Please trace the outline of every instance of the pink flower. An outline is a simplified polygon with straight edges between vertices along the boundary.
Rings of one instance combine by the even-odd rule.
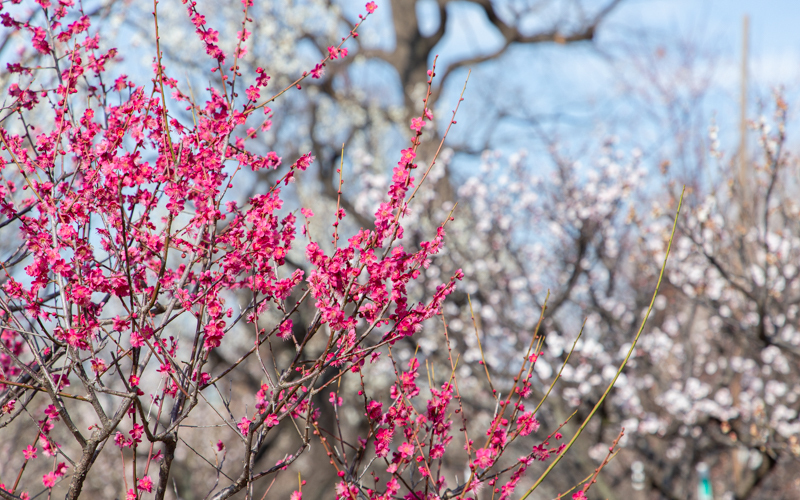
[[[277,168],[281,163],[281,158],[274,151],[268,153],[265,158],[267,162],[267,166],[273,169]],[[313,161],[313,156],[312,159]]]
[[[90,302],[91,296],[91,291],[87,287],[80,285],[74,285],[70,292],[71,298],[79,305],[85,305]]]
[[[291,495],[290,496],[290,500],[302,500],[302,493],[299,491],[293,491]]]
[[[153,484],[152,480],[149,476],[145,476],[139,480],[137,487],[139,490],[143,490],[149,493],[152,492]]]
[[[315,157],[309,152],[301,156],[297,161],[294,166],[301,171],[305,171],[310,165],[314,161]]]
[[[47,456],[53,456],[57,453],[57,449],[59,445],[53,441],[52,442],[42,435],[40,435],[39,440],[40,445],[43,447],[43,453]],[[43,430],[46,428],[43,426]]]
[[[314,215],[313,211],[309,208],[301,208],[301,212],[304,217],[309,218],[314,216]]]
[[[377,6],[375,2],[373,1],[371,1],[366,4],[366,9],[369,14],[374,13],[377,8]]]
[[[191,19],[192,23],[198,28],[204,25],[205,25],[205,16],[204,16],[200,14],[195,14]]]
[[[255,70],[258,75],[256,79],[256,83],[258,86],[265,87],[268,85],[268,81],[270,80],[270,76],[267,75],[264,69],[259,67]],[[265,112],[270,109],[271,108],[265,108]]]
[[[41,27],[35,27],[31,29],[33,32],[33,42],[32,44],[37,51],[44,54],[49,54],[51,50],[50,46],[46,40],[46,31]]]
[[[54,472],[55,476],[58,477],[63,477],[65,474],[68,467],[66,463],[62,462],[57,465],[57,466]]]
[[[311,71],[312,78],[317,79],[321,78],[322,75],[323,77],[324,71],[324,65],[325,64],[319,63],[315,65],[315,67]]]
[[[348,52],[349,51],[345,48],[340,49],[334,46],[329,46],[328,49],[330,56],[331,59],[338,59],[336,58],[341,57],[343,58],[347,56]]]
[[[132,488],[130,489],[129,489],[126,495],[126,500],[136,500],[136,493],[134,489]]]
[[[398,448],[398,450],[403,458],[406,458],[414,454],[415,446],[408,442],[403,442]]]
[[[268,427],[273,427],[279,424],[279,420],[276,414],[269,414],[265,419],[264,424]]]
[[[25,460],[29,460],[37,458],[37,448],[32,445],[28,445],[23,451],[23,453]]]
[[[376,455],[379,457],[383,457],[387,456],[389,451],[389,447],[391,443],[393,435],[393,429],[380,428],[376,431],[375,438],[375,443],[374,441]]]
[[[572,495],[572,500],[586,500],[587,498],[585,495],[583,490],[580,490]]]
[[[141,441],[141,437],[144,431],[143,432],[144,427],[138,423],[134,423],[133,425],[133,429],[128,432],[132,435],[132,440],[136,442],[136,443],[140,443]]]
[[[257,87],[253,86],[249,86],[245,91],[246,94],[249,100],[254,101],[258,100],[260,97],[260,91]]]
[[[131,333],[130,339],[131,347],[141,347],[145,343],[143,338],[139,333],[135,331]]]
[[[395,477],[391,477],[393,478],[391,480],[387,482],[387,494],[392,495],[396,494],[399,489],[400,488],[399,483]]]
[[[132,441],[128,441],[125,437],[121,432],[117,432],[115,435],[114,440],[115,443],[118,447],[123,448],[128,447],[132,445]]]
[[[1,410],[0,414],[5,413],[10,413],[14,411],[15,403],[16,405],[16,400],[12,399],[2,407],[2,412]]]
[[[105,361],[101,359],[96,358],[91,360],[91,368],[94,373],[98,375],[106,370],[106,365]]]
[[[415,158],[416,154],[412,148],[408,148],[401,151],[401,159],[399,163],[403,165],[411,163]]]
[[[370,401],[367,405],[367,415],[370,419],[375,420],[380,420],[382,413],[382,403],[375,401]]]
[[[54,420],[58,420],[59,418],[59,413],[57,409],[54,405],[51,404],[46,408],[45,413],[50,419]]]
[[[249,427],[252,422],[252,420],[250,420],[246,417],[242,417],[241,421],[237,425],[241,432],[244,436],[247,436],[249,432]]]
[[[279,325],[279,330],[276,335],[283,340],[288,340],[290,337],[291,339],[293,322],[291,319],[288,319]]]
[[[419,117],[416,117],[411,120],[411,124],[410,129],[416,131],[416,132],[420,132],[425,123],[423,119]]]
[[[491,466],[493,462],[492,452],[490,449],[482,448],[476,452],[477,459],[472,463],[476,466],[480,468],[487,468]]]
[[[43,485],[47,488],[52,488],[55,484],[57,478],[54,472],[50,472],[46,474],[42,477],[42,479]]]
[[[484,485],[484,483],[476,479],[474,479],[470,484],[466,491],[470,492],[479,493],[482,489]]]
[[[538,430],[540,425],[535,416],[532,412],[528,412],[519,417],[517,429],[521,435],[526,436]]]

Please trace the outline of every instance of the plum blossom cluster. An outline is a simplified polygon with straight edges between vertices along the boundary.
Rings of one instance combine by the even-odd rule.
[[[436,66],[428,74],[428,91],[421,116],[411,120],[411,146],[403,150],[370,228],[361,228],[339,246],[339,223],[346,213],[336,209],[332,245],[312,239],[307,226],[314,213],[306,207],[297,207],[305,220],[299,245],[296,211],[287,206],[292,182],[302,178],[317,160],[310,152],[285,165],[277,151],[256,152],[256,116],[267,115],[259,130],[268,131],[272,110],[266,106],[316,72],[306,73],[268,99],[261,97],[271,80],[262,68],[241,100],[236,92],[243,85],[237,61],[227,69],[219,34],[194,2],[184,4],[221,85],[207,87],[205,100],[196,99],[173,78],[157,50],[150,83],[142,85],[121,74],[104,85],[117,50],[105,50],[80,6],[65,0],[28,6],[38,14],[25,22],[3,12],[4,24],[32,37],[31,46],[54,67],[9,65],[20,80],[9,88],[0,135],[4,182],[0,189],[4,230],[17,247],[4,247],[0,311],[0,432],[33,430],[32,443],[21,448],[10,463],[18,468],[16,483],[1,485],[2,498],[28,498],[36,493],[33,479],[38,473],[45,491],[62,487],[68,499],[79,498],[93,473],[118,478],[117,492],[132,500],[151,494],[163,498],[195,409],[207,405],[217,416],[200,426],[231,431],[213,447],[216,479],[209,496],[226,499],[288,468],[309,449],[313,431],[338,475],[337,497],[449,498],[489,485],[506,500],[530,466],[563,451],[557,430],[522,457],[498,468],[508,444],[536,433],[540,424],[525,404],[536,356],[527,355],[515,385],[488,426],[483,446],[470,439],[455,375],[456,361],[450,354],[451,374],[424,393],[417,384],[420,364],[415,356],[402,371],[394,360],[392,348],[415,337],[430,320],[442,316],[444,303],[464,276],[459,269],[436,285],[426,300],[414,301],[408,292],[442,250],[451,213],[413,247],[403,240],[405,221],[417,191],[435,166],[435,157],[417,181],[413,175],[425,120]],[[359,378],[369,431],[349,453],[344,438],[328,438],[322,413],[333,411],[337,425],[345,400],[332,389],[346,377]],[[469,477],[448,484],[441,466],[453,438],[451,412],[457,401],[462,420]],[[263,380],[240,408],[221,395],[221,382],[244,365],[260,366]],[[258,458],[279,427],[299,432],[300,446],[265,466]],[[371,394],[363,370],[389,356],[397,379],[387,395]],[[263,189],[241,201],[233,198],[235,184],[263,170],[275,174]],[[250,1],[246,0],[233,61],[246,55]],[[225,360],[218,348],[246,337],[248,348],[237,360]],[[365,15],[320,64],[349,55],[346,47]],[[222,470],[229,448],[238,452],[237,470]],[[387,465],[365,481],[361,463]],[[160,28],[157,7],[154,13],[156,38]],[[49,120],[29,126],[42,113]],[[224,411],[214,406],[220,396]],[[370,1],[367,14],[378,8]]]
[[[693,236],[675,242],[688,270],[671,268],[665,290],[656,303],[655,329],[644,333],[632,360],[635,376],[620,376],[599,435],[608,443],[623,423],[628,430],[624,454],[615,460],[623,476],[634,459],[647,463],[648,487],[673,490],[669,477],[692,475],[693,466],[685,457],[719,463],[763,464],[758,474],[775,469],[775,458],[799,449],[796,434],[793,346],[785,340],[791,338],[792,302],[784,312],[766,308],[764,331],[777,327],[785,338],[767,346],[729,339],[752,338],[762,312],[756,301],[741,310],[742,302],[727,297],[739,291],[728,287],[699,255],[697,241],[726,242],[708,255],[735,256],[745,242],[737,236],[738,213],[750,209],[735,200],[763,197],[769,185],[761,151],[755,152],[759,191],[741,193],[724,182],[739,176],[725,165],[718,171],[699,170],[709,163],[701,133],[690,131],[665,140],[663,144],[681,143],[660,163],[651,163],[654,153],[650,146],[642,160],[621,155],[611,141],[605,149],[585,155],[600,160],[580,165],[552,150],[553,179],[541,174],[542,158],[486,152],[481,161],[482,171],[464,187],[456,221],[449,222],[447,247],[406,289],[415,299],[436,290],[442,279],[463,266],[465,280],[443,305],[452,334],[466,351],[459,365],[462,387],[474,394],[477,408],[492,392],[470,379],[482,376],[480,344],[471,327],[466,291],[474,304],[487,365],[501,374],[540,310],[530,306],[550,289],[553,293],[546,325],[548,336],[535,374],[549,382],[568,353],[585,314],[588,325],[553,391],[569,406],[579,407],[611,376],[620,351],[630,339],[633,322],[645,299],[638,292],[651,276],[663,246],[659,237],[667,222],[649,223],[663,214],[659,204],[673,191],[664,189],[675,177],[658,178],[658,167],[703,172],[681,180],[694,187],[684,228],[692,226]],[[273,86],[308,69],[285,40],[316,41],[318,71],[336,84],[318,86],[317,99],[300,100],[311,93],[295,93],[304,113],[297,121],[315,120],[317,167],[326,165],[331,147],[338,152],[340,132],[354,130],[352,138],[365,131],[383,139],[379,112],[362,112],[374,93],[342,77],[343,59],[319,65],[341,28],[339,11],[315,1],[261,4],[264,15],[253,29],[262,46],[248,52],[252,67],[269,67]],[[386,199],[388,184],[382,154],[368,147],[354,153],[349,137],[347,160],[357,164],[347,181],[356,210],[348,210],[346,223],[367,227],[359,213],[369,218]],[[445,169],[435,168],[416,194],[414,209],[405,215],[404,247],[429,238],[452,208],[447,189],[457,176],[441,180]],[[663,58],[658,63],[658,86],[668,99],[696,95],[697,81],[678,82]],[[417,333],[422,361],[440,355],[439,332],[426,326]],[[725,271],[744,289],[769,266],[736,264]],[[417,82],[407,75],[424,73],[400,70],[406,59],[371,49],[366,58],[397,62],[399,78],[409,95]],[[779,193],[786,176],[773,188],[773,207],[792,215],[793,197]],[[286,320],[277,335],[290,341],[304,323]],[[392,115],[398,130],[415,129],[420,122]],[[290,162],[310,149],[301,142],[291,154],[274,146]],[[319,215],[310,226],[326,217],[315,188],[310,188]],[[710,158],[734,159],[719,150],[714,132]],[[782,293],[778,272],[767,305]],[[328,117],[347,108],[351,122]],[[590,458],[599,460],[607,445],[593,447]],[[707,222],[695,225],[696,203],[707,207],[696,215]],[[749,316],[744,324],[730,319],[746,310]],[[721,286],[726,307],[715,310]],[[647,166],[654,176],[644,179],[638,166]],[[716,477],[736,475],[719,465]],[[779,226],[770,239],[792,233]],[[684,109],[702,109],[693,102],[682,101]],[[781,143],[774,137],[762,142],[772,148]],[[777,172],[792,173],[793,166],[784,164]],[[349,44],[348,62],[359,49]],[[546,408],[536,415],[547,424]],[[272,140],[285,147],[286,135]],[[474,154],[466,145],[455,153]],[[747,238],[764,238],[759,229]],[[389,103],[377,107],[388,116]],[[256,376],[251,393],[262,386]],[[727,226],[725,238],[714,232]],[[535,377],[532,392],[541,391]],[[506,386],[498,382],[495,387],[504,393]],[[679,485],[691,489],[691,480]]]
[[[343,447],[345,442],[317,432],[332,464],[336,467],[342,480],[336,486],[337,498],[344,499],[361,494],[371,499],[382,500],[401,496],[415,498],[452,498],[479,491],[485,486],[490,487],[498,498],[509,499],[528,469],[537,462],[545,462],[565,450],[566,444],[552,444],[564,438],[558,428],[532,445],[526,455],[515,459],[503,458],[513,442],[537,433],[540,426],[533,411],[526,411],[524,398],[519,391],[513,391],[509,397],[498,400],[499,412],[490,422],[478,442],[470,438],[466,416],[455,373],[455,358],[447,341],[451,371],[442,385],[436,385],[431,378],[427,389],[418,386],[420,364],[417,357],[412,357],[404,370],[399,367],[390,348],[389,355],[395,370],[395,382],[392,386],[387,408],[382,401],[366,397],[369,386],[362,380],[360,394],[364,394],[364,413],[370,428],[366,437],[358,437],[355,453],[347,454]],[[443,472],[443,459],[456,454],[452,449],[454,436],[463,433],[463,452],[467,457],[469,476],[460,482],[449,483]],[[356,474],[370,455],[384,460],[385,473],[372,472],[372,484],[365,485]],[[460,413],[461,429],[454,433],[452,416]],[[528,356],[530,363],[524,363],[521,372],[532,370],[536,357]],[[336,405],[335,393],[331,393],[331,401]],[[415,489],[408,484],[419,484]]]

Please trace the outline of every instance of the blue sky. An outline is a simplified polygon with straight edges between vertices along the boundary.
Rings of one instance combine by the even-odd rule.
[[[561,136],[585,138],[587,143],[605,134],[627,136],[632,142],[659,143],[661,130],[633,125],[643,106],[634,106],[622,86],[620,75],[630,70],[629,79],[635,79],[633,65],[618,55],[620,44],[626,45],[631,52],[651,52],[662,43],[670,54],[680,53],[682,45],[698,52],[696,67],[700,72],[707,71],[709,92],[702,104],[702,129],[706,130],[713,115],[721,128],[722,146],[730,151],[735,148],[739,107],[740,69],[743,17],[748,14],[750,27],[749,60],[749,117],[759,114],[759,104],[769,105],[773,88],[778,85],[785,87],[791,110],[800,107],[800,27],[800,2],[785,0],[626,0],[601,28],[596,44],[564,47],[553,44],[517,47],[510,50],[500,60],[474,68],[462,118],[471,127],[455,131],[452,140],[474,145],[489,134],[494,147],[509,151],[522,147],[536,151],[531,132],[510,119],[498,124],[488,118],[489,100],[503,101],[515,111],[542,119],[545,129],[551,123]],[[499,35],[489,24],[482,10],[472,3],[455,4],[449,14],[447,35],[436,49],[440,64],[482,52],[491,52],[499,45]],[[449,110],[463,82],[464,73],[452,76],[440,105],[442,111]],[[681,76],[666,59],[659,71],[681,83]],[[610,64],[605,52],[615,53],[615,61]],[[417,13],[431,12],[423,6]]]
[[[800,71],[800,2],[789,0],[635,0],[621,7],[613,21],[628,23],[640,22],[644,25],[681,32],[693,32],[704,37],[709,44],[714,44],[732,59],[730,63],[737,65],[740,52],[743,16],[749,16],[750,24],[751,76],[766,84],[784,83],[788,85],[797,82]]]

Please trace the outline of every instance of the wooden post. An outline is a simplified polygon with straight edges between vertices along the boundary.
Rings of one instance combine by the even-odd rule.
[[[751,192],[749,188],[748,169],[747,140],[747,114],[748,70],[749,28],[749,15],[744,15],[743,20],[741,66],[740,99],[740,117],[739,132],[740,132],[738,157],[739,191],[739,195],[742,199],[742,208],[745,213],[741,214],[746,222],[749,218],[749,213],[753,207],[750,198]]]

